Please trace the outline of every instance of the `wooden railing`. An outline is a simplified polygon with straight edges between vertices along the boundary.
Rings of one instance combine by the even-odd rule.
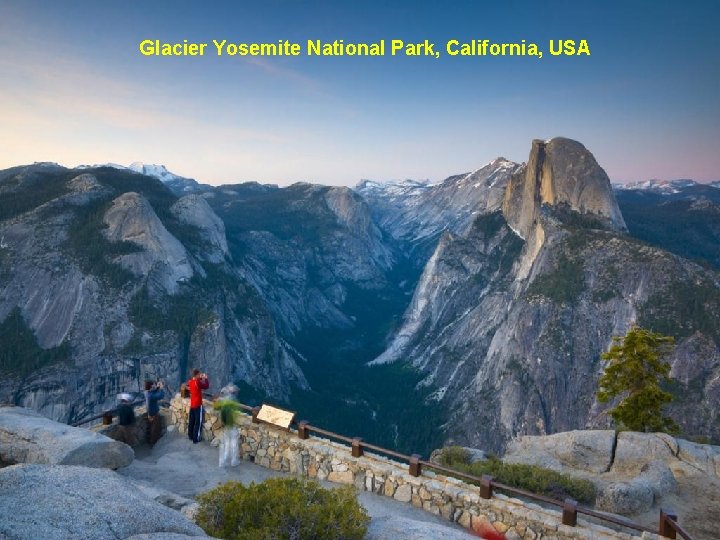
[[[361,437],[349,437],[312,425],[307,421],[292,422],[300,439],[309,439],[312,432],[350,445],[352,457],[362,457],[366,449],[379,454],[392,457],[408,464],[408,471],[411,476],[417,477],[421,475],[423,467],[439,471],[451,476],[479,485],[481,498],[491,499],[495,489],[534,501],[558,507],[562,510],[562,524],[576,527],[578,513],[609,523],[637,531],[654,533],[675,540],[679,534],[684,540],[694,540],[677,522],[677,514],[671,510],[661,508],[659,526],[657,530],[635,523],[622,517],[597,511],[580,505],[575,500],[568,498],[563,501],[497,482],[489,474],[479,477],[424,460],[417,454],[408,455],[365,442]],[[251,413],[253,423],[262,423],[273,426],[257,418],[260,407],[252,407],[240,404],[240,408]]]

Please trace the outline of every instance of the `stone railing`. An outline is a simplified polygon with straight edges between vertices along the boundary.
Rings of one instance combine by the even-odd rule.
[[[641,537],[619,532],[581,519],[576,526],[563,525],[561,512],[499,494],[489,499],[481,498],[477,487],[424,469],[419,477],[409,475],[406,465],[377,455],[366,453],[359,457],[352,457],[349,447],[323,438],[300,439],[295,430],[286,430],[262,423],[253,423],[250,416],[239,413],[237,422],[240,435],[240,457],[272,470],[343,484],[350,484],[359,489],[396,499],[458,523],[464,527],[477,529],[491,524],[497,530],[504,533],[508,540],[546,538],[571,539],[632,539]],[[222,424],[210,401],[205,401],[205,421],[203,427],[203,439],[217,445],[222,429]],[[190,400],[177,396],[170,403],[170,421],[181,432],[186,434]],[[657,535],[645,532],[642,539],[660,539]]]

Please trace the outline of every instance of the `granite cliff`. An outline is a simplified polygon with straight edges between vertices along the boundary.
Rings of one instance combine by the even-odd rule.
[[[12,353],[3,358],[7,375],[0,384],[0,399],[33,408],[54,419],[71,422],[112,404],[117,391],[140,389],[142,379],[162,377],[175,389],[191,365],[201,363],[215,381],[244,380],[272,395],[287,395],[292,385],[308,386],[297,363],[299,355],[278,335],[274,321],[257,292],[226,259],[227,247],[223,224],[203,199],[195,196],[176,197],[159,181],[136,174],[107,168],[87,169],[80,173],[47,163],[4,171],[0,177],[0,196],[3,200],[0,233],[2,237],[0,307],[4,339],[16,342]],[[50,360],[47,351],[56,351]]]
[[[602,367],[599,355],[608,348],[612,335],[623,335],[633,322],[675,335],[679,342],[673,360],[677,399],[671,410],[688,433],[718,438],[719,378],[718,348],[720,329],[715,322],[720,312],[719,273],[637,241],[628,235],[607,176],[584,146],[564,138],[546,142],[534,141],[528,161],[508,181],[501,209],[478,211],[469,230],[463,234],[445,234],[426,265],[401,326],[386,349],[373,363],[401,362],[424,373],[422,384],[433,390],[432,399],[449,411],[446,436],[458,443],[497,451],[517,435],[539,434],[608,425],[608,419],[594,397]]]
[[[380,431],[374,439],[388,443],[399,435],[392,414],[403,406],[374,405],[366,396],[368,384],[356,384],[361,377],[381,378],[362,364],[380,349],[388,318],[402,314],[412,285],[397,286],[402,274],[393,272],[404,256],[388,243],[372,218],[365,200],[348,188],[297,184],[284,189],[252,183],[214,188],[199,186],[188,196],[185,183],[171,182],[174,192],[153,176],[111,167],[84,167],[78,171],[51,164],[36,164],[0,172],[0,339],[6,347],[0,358],[9,375],[0,384],[0,401],[27,406],[59,421],[75,421],[112,405],[119,391],[138,391],[146,378],[163,378],[173,391],[196,364],[209,373],[214,389],[232,380],[242,385],[244,399],[303,405],[317,422],[337,430],[359,415],[365,423],[382,411],[387,422],[374,422]],[[407,376],[389,373],[388,385]],[[170,174],[155,166],[146,170]],[[344,400],[357,400],[354,408]]]

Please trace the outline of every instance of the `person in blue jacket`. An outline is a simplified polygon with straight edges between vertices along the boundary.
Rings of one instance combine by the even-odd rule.
[[[151,446],[155,444],[160,437],[162,428],[161,423],[161,419],[159,415],[159,401],[164,397],[163,382],[154,383],[153,381],[145,381],[145,389],[144,393],[145,397],[148,418],[147,441]]]

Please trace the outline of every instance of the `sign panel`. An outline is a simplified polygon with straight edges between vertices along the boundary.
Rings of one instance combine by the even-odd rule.
[[[293,412],[287,411],[265,404],[263,404],[258,412],[257,419],[262,421],[268,423],[287,429],[293,420],[295,413]]]

